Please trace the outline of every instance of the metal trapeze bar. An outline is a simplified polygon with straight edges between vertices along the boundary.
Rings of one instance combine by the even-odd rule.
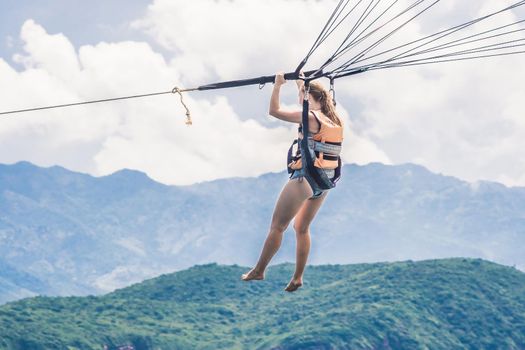
[[[198,88],[190,89],[180,90],[180,92],[197,90],[201,91],[237,87],[251,85],[259,85],[261,86],[267,83],[275,83],[275,75],[271,75],[269,76],[262,76],[262,77],[246,79],[221,82],[199,86]],[[305,78],[311,80],[323,77],[323,71],[313,70],[311,71],[304,72]],[[284,73],[284,78],[287,80],[293,80],[302,79],[299,76],[299,72]],[[316,74],[313,76],[311,75]]]

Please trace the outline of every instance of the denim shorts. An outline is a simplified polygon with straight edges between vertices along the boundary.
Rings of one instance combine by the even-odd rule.
[[[315,199],[321,196],[324,192],[329,190],[322,190],[317,184],[313,178],[301,168],[301,169],[294,170],[290,178],[291,179],[299,178],[299,181],[302,181],[303,178],[305,178],[309,184],[312,189],[313,193],[312,197],[308,198],[311,199]],[[334,174],[335,174],[335,170],[324,170],[316,168],[317,171],[324,171],[329,178],[333,178]]]
[[[301,168],[301,169],[294,170],[290,178],[291,179],[298,178],[301,182],[303,178],[307,178],[306,179],[313,191],[313,196],[308,199],[315,199],[321,196],[324,192],[329,190],[322,190],[317,184],[313,178]],[[326,169],[314,168],[319,172],[323,171],[331,180],[335,174],[335,169]],[[316,156],[313,148],[309,148],[310,155],[314,160]],[[313,143],[313,137],[308,135],[308,139]]]

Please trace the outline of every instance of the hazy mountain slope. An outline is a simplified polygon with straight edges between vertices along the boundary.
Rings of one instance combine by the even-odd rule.
[[[57,167],[43,168],[22,162],[12,165],[0,165],[0,258],[18,270],[30,274],[51,287],[47,289],[28,288],[32,292],[59,295],[81,295],[113,290],[164,272],[170,272],[209,262],[250,265],[255,263],[267,233],[274,205],[280,190],[287,180],[286,173],[272,173],[253,178],[233,178],[180,187],[158,184],[139,171],[124,170],[106,177],[96,178]],[[431,173],[423,167],[411,164],[392,166],[373,163],[365,166],[346,165],[343,170],[343,178],[329,195],[312,226],[311,264],[389,261],[460,256],[479,257],[525,269],[525,189],[484,182],[472,184],[454,178]],[[295,235],[290,227],[273,262],[295,261]],[[16,287],[8,297],[4,296],[0,300],[12,300]]]
[[[19,271],[12,266],[0,260],[0,304],[10,300],[17,299],[24,297],[34,296],[34,295],[39,294],[52,293],[52,289],[48,285],[37,278],[27,273]]]

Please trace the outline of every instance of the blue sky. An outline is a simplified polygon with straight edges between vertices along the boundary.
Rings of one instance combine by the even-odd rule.
[[[175,85],[189,87],[224,80],[267,75],[279,70],[293,70],[313,41],[335,4],[335,0],[201,1],[167,0],[133,1],[7,1],[0,3],[0,74],[1,110],[171,89]],[[99,176],[125,168],[140,169],[156,180],[170,184],[185,184],[233,176],[252,176],[284,170],[285,153],[297,127],[269,117],[267,111],[271,85],[262,90],[252,87],[184,95],[195,119],[192,127],[184,126],[184,111],[175,97],[166,97],[21,115],[0,121],[0,164],[26,160],[44,166],[58,165]],[[470,181],[489,180],[525,187],[525,157],[520,150],[525,147],[525,124],[522,119],[525,72],[522,68],[522,57],[381,71],[341,80],[337,85],[338,107],[347,124],[343,162],[363,164],[374,162],[393,164],[411,162],[423,165],[431,170]],[[467,6],[463,0],[443,2],[408,29],[403,39],[431,32],[484,13],[511,1],[483,0]],[[295,84],[286,84],[282,101],[287,108],[297,108]],[[501,24],[516,19],[517,12],[501,19]],[[179,171],[191,166],[195,171]]]
[[[19,36],[21,26],[29,17],[42,25],[51,33],[62,32],[77,46],[88,44],[95,44],[101,41],[142,40],[147,40],[147,36],[143,35],[140,31],[129,28],[129,22],[144,15],[150,0],[136,0],[130,1],[120,0],[104,1],[96,0],[92,1],[70,0],[3,0],[0,4],[1,19],[0,24],[0,36],[2,40],[0,48],[0,56],[7,59],[20,49],[21,43]],[[9,38],[12,38],[13,47],[8,46]]]

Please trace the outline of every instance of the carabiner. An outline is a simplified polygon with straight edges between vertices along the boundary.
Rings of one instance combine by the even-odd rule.
[[[330,88],[329,92],[331,93],[334,106],[336,106],[337,105],[336,100],[335,92],[334,83],[335,78],[334,77],[330,77]]]

